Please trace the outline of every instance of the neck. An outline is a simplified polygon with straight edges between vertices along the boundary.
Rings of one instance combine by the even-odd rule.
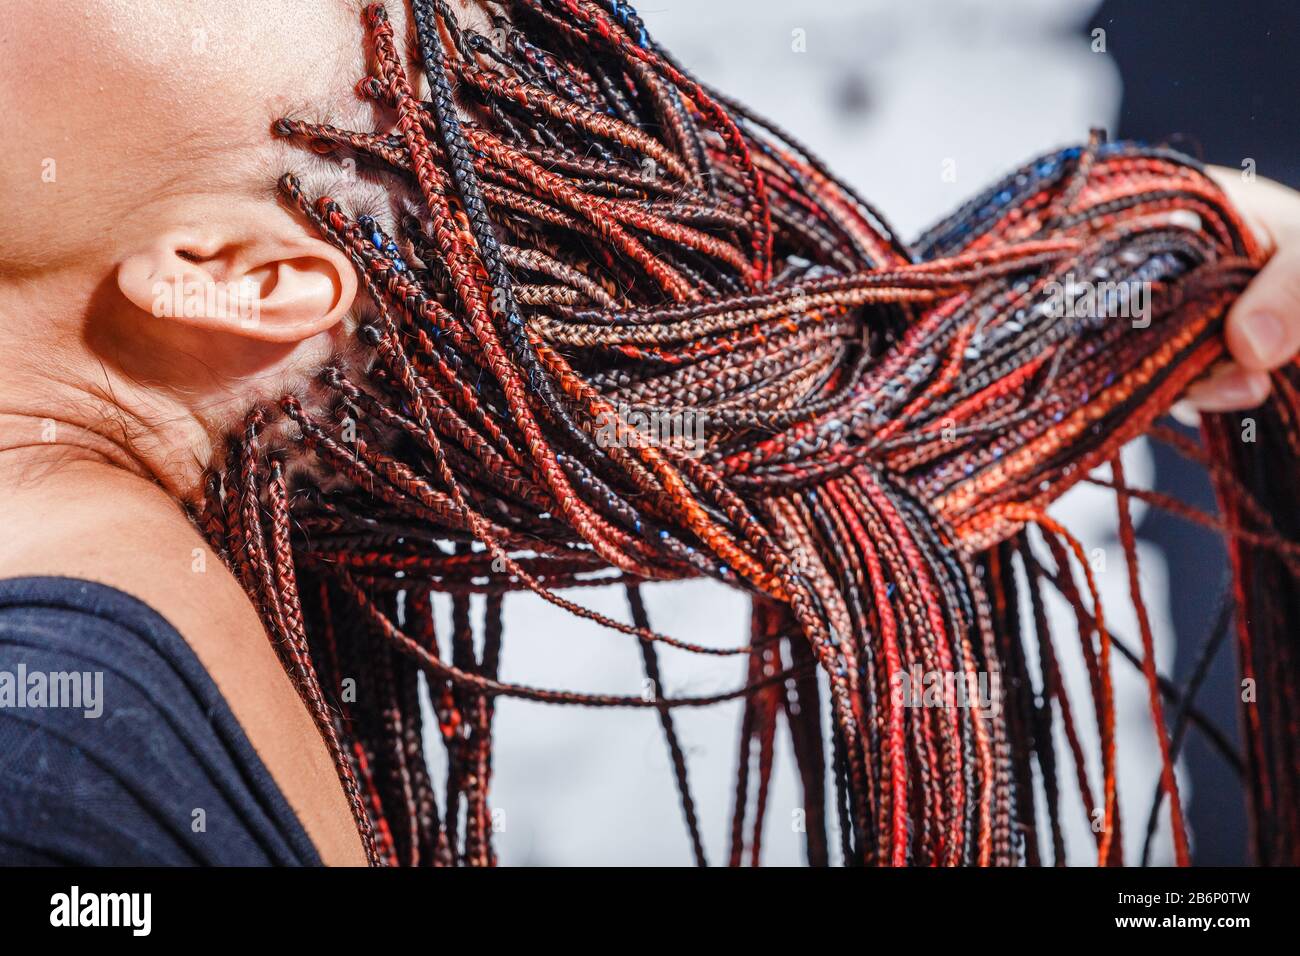
[[[116,469],[157,484],[177,499],[192,499],[200,487],[202,468],[190,445],[159,440],[159,430],[147,428],[143,418],[118,404],[103,401],[91,395],[64,392],[64,401],[46,391],[37,400],[5,390],[0,396],[0,488],[11,490],[47,479],[56,472],[86,466]],[[203,432],[191,418],[187,429],[183,420],[170,423],[167,433],[187,436]]]
[[[0,489],[11,492],[63,469],[90,466],[118,469],[161,486],[174,497],[191,501],[201,490],[203,458],[211,448],[207,431],[190,410],[160,391],[137,382],[94,354],[75,348],[82,328],[76,322],[43,324],[43,329],[51,334],[36,346],[15,332],[25,327],[17,317],[39,314],[26,303],[5,302],[0,295],[0,459]]]
[[[174,498],[192,504],[203,496],[204,471],[223,435],[237,428],[251,407],[294,391],[309,407],[330,397],[316,382],[316,373],[328,360],[349,354],[350,333],[343,323],[305,340],[287,343],[263,342],[236,335],[190,330],[123,306],[110,279],[90,287],[61,280],[57,282],[0,285],[0,487],[37,471],[81,461],[122,469],[159,485]],[[39,317],[39,337],[33,345],[32,317]]]
[[[118,468],[145,478],[150,477],[148,470],[140,460],[131,454],[124,444],[79,423],[58,418],[38,410],[30,412],[0,410],[0,486],[44,479],[52,470],[74,464],[89,463]]]

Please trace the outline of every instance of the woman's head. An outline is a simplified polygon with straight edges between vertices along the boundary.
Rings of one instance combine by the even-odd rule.
[[[360,5],[346,0],[229,0],[217,4],[169,0],[68,0],[53,16],[9,17],[0,23],[0,109],[6,124],[0,173],[0,313],[0,343],[11,356],[4,412],[21,412],[32,402],[52,401],[89,427],[108,419],[146,469],[192,488],[195,462],[206,458],[208,438],[236,423],[253,400],[299,387],[323,361],[347,347],[346,319],[356,300],[357,280],[352,264],[276,193],[279,176],[293,168],[313,191],[327,192],[389,220],[387,195],[352,165],[327,162],[274,136],[273,123],[286,115],[364,128],[377,122],[372,106],[357,96],[353,85],[367,72]]]

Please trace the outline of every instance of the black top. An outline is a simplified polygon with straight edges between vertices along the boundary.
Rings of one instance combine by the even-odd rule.
[[[0,865],[321,865],[316,849],[251,745],[216,686],[180,634],[152,608],[116,589],[82,580],[44,577],[0,580]]]

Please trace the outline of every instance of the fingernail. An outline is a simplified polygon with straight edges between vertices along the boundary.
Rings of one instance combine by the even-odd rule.
[[[1241,326],[1240,332],[1257,361],[1261,363],[1268,363],[1276,358],[1285,341],[1285,330],[1281,321],[1270,312],[1254,312],[1247,315]]]

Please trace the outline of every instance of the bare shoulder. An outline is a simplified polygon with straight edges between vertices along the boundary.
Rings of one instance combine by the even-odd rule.
[[[7,533],[0,540],[0,573],[5,577],[48,574],[84,578],[113,586],[142,600],[165,616],[193,645],[216,645],[203,650],[213,657],[238,657],[235,647],[221,648],[260,627],[255,611],[237,583],[179,509],[161,490],[136,476],[106,468],[82,466],[7,488],[0,512]]]
[[[240,585],[178,507],[161,489],[138,477],[102,465],[67,469],[6,489],[0,499],[0,577],[55,575],[96,581],[132,595],[158,611],[184,637],[219,688],[252,743],[328,864],[364,864],[360,841],[327,750],[308,713],[283,670],[253,606]]]

